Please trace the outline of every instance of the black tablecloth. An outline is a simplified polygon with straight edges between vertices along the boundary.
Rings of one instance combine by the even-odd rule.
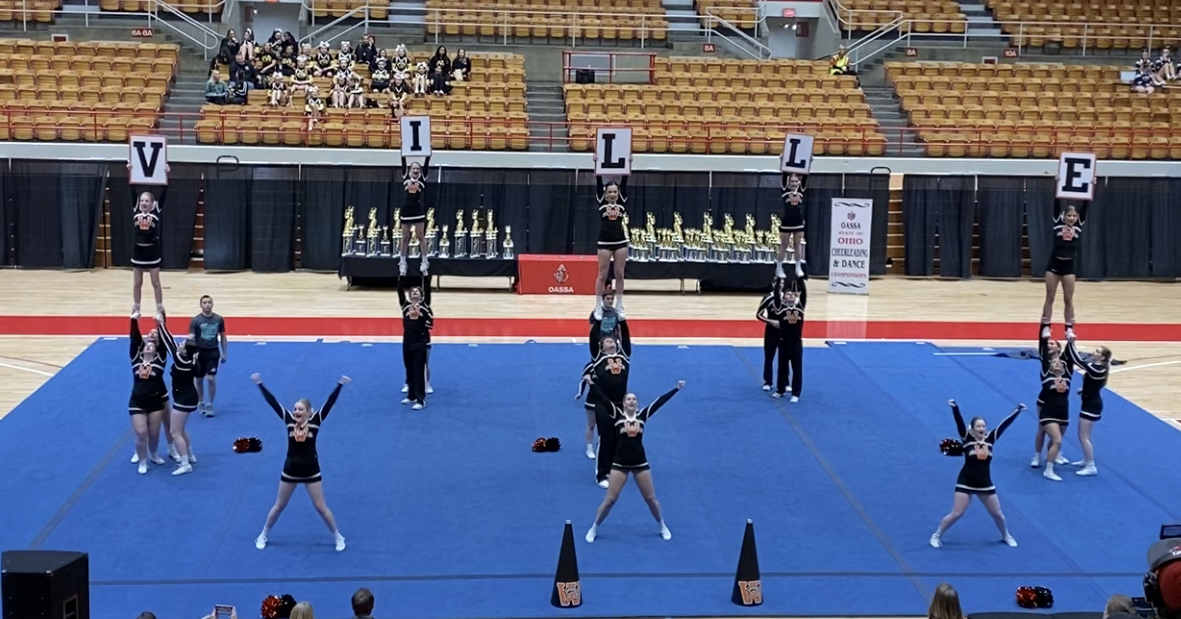
[[[646,280],[699,280],[701,291],[720,292],[750,292],[770,290],[770,284],[776,271],[773,263],[733,263],[628,261],[624,275],[629,279]]]
[[[342,256],[338,275],[348,280],[349,286],[388,287],[397,287],[399,257]],[[446,259],[436,258],[430,260],[429,272],[433,276],[484,277],[499,277],[516,278],[518,271],[515,259]],[[420,276],[419,268],[420,260],[411,257],[408,261],[408,274],[412,276]]]

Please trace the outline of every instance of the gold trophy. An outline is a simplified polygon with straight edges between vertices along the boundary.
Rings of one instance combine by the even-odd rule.
[[[700,259],[689,255],[686,249],[686,240],[683,228],[683,218],[679,212],[674,212],[674,222],[670,237],[670,245],[675,255],[681,260],[698,260]]]
[[[394,208],[392,219],[393,222],[391,244],[392,255],[401,255],[402,235],[402,227],[400,217],[400,208]]]
[[[479,220],[479,209],[473,209],[471,216],[471,227],[468,232],[469,256],[472,258],[480,258],[484,256],[483,238]]]
[[[502,245],[503,251],[502,258],[506,260],[511,260],[515,259],[514,244],[511,235],[511,226],[505,225],[505,238]]]
[[[458,209],[456,213],[456,222],[454,236],[454,241],[455,247],[453,255],[454,258],[466,258],[469,254],[469,239],[464,226],[464,209]]]
[[[490,259],[495,259],[499,257],[498,244],[498,240],[499,234],[497,229],[494,225],[494,215],[492,209],[486,209],[486,230],[484,234],[485,240],[485,258]]]
[[[408,255],[409,258],[416,259],[421,257],[420,244],[417,234],[417,228],[412,225],[409,243],[410,243]]]
[[[370,209],[369,218],[366,234],[367,240],[366,250],[365,254],[370,257],[377,256],[380,229],[377,224],[377,208],[375,207]]]
[[[392,255],[390,250],[391,248],[390,231],[388,226],[381,226],[382,235],[380,245],[381,246],[380,255],[384,257],[388,257]]]
[[[771,214],[771,224],[770,228],[767,232],[768,247],[770,254],[771,260],[774,261],[778,259],[780,244],[781,246],[781,237],[780,228],[782,224],[781,219],[777,214]]]
[[[439,244],[439,249],[438,258],[446,259],[450,257],[450,253],[451,243],[448,237],[449,226],[445,224],[442,228]]]
[[[355,225],[354,214],[354,206],[348,206],[345,211],[344,224],[342,230],[342,256],[349,255],[353,253],[352,241],[354,236],[354,229]]]
[[[438,232],[435,219],[435,208],[429,208],[427,214],[426,223],[424,232],[427,240],[427,249],[429,258],[438,256]]]
[[[717,258],[715,250],[715,246],[713,224],[713,219],[711,214],[707,212],[703,216],[703,224],[701,228],[701,242],[705,260],[711,262],[716,262]]]

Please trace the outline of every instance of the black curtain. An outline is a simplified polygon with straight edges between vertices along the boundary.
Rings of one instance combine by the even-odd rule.
[[[60,167],[60,190],[59,194],[62,225],[62,244],[63,266],[68,269],[88,269],[93,267],[99,223],[101,218],[107,179],[106,165],[98,163],[75,163],[61,162]]]
[[[64,266],[62,246],[62,215],[60,205],[61,179],[57,162],[41,161],[12,161],[11,180],[14,220],[16,231],[16,265],[31,268],[60,267]]]
[[[11,224],[13,220],[10,213],[11,207],[9,185],[9,161],[0,159],[0,266],[12,264],[10,251],[13,247],[12,236],[14,231]]]
[[[1022,275],[1022,250],[1023,246],[1022,231],[1026,198],[1025,185],[1026,179],[1021,177],[1000,177],[982,176],[977,178],[977,199],[979,207],[979,226],[980,274],[985,277],[1002,278],[1016,278]]]
[[[357,226],[363,226],[368,231],[371,218],[375,218],[377,226],[389,226],[391,238],[400,232],[393,230],[393,210],[401,205],[400,193],[394,193],[395,182],[400,188],[399,172],[397,168],[351,167],[346,169],[344,184],[344,207],[354,206],[354,218]],[[436,198],[439,188],[437,181],[437,170],[430,176],[435,182],[429,183],[426,192],[427,206]],[[341,219],[343,224],[343,213]]]
[[[531,170],[528,177],[528,194],[526,200],[528,207],[528,230],[524,237],[518,236],[514,228],[514,241],[517,245],[517,254],[531,253],[536,254],[569,254],[574,251],[570,231],[572,223],[577,220],[576,212],[593,206],[593,195],[584,200],[580,193],[587,177],[593,180],[593,174],[571,170]]]
[[[1152,278],[1152,251],[1150,240],[1154,238],[1152,214],[1157,210],[1155,203],[1158,197],[1153,178],[1124,178],[1108,178],[1096,187],[1096,201],[1089,207],[1083,233],[1083,241],[1088,250],[1088,272],[1091,277],[1137,279]],[[1089,237],[1095,237],[1092,245],[1087,245]],[[1168,196],[1161,196],[1167,205]]]
[[[903,183],[903,204],[906,274],[910,276],[929,276],[933,274],[937,246],[940,264],[939,275],[946,278],[971,278],[972,233],[975,217],[975,176],[923,176],[907,175]]]
[[[301,185],[302,194],[300,201],[301,253],[301,268],[325,272],[338,270],[343,249],[343,230],[345,189],[347,169],[335,167],[304,167]]]
[[[1028,240],[1031,265],[1031,276],[1035,278],[1043,278],[1049,263],[1053,242],[1053,213],[1057,179],[1044,177],[1032,177],[1025,180],[1026,189],[1025,214],[1026,235]]]
[[[250,187],[249,217],[251,222],[250,243],[250,268],[257,272],[287,272],[294,268],[297,209],[299,185],[299,167],[264,166],[253,169]]]
[[[1158,278],[1173,279],[1181,275],[1181,198],[1181,179],[1152,179],[1152,232],[1151,236],[1152,252],[1152,276]]]
[[[815,276],[828,277],[831,245],[832,202],[834,198],[845,197],[843,174],[810,174],[806,181],[804,208],[806,227],[805,237],[807,242],[805,249],[806,258],[809,274]],[[782,199],[780,199],[780,209],[782,212]]]
[[[435,209],[436,227],[441,231],[444,225],[449,227],[448,237],[453,241],[459,211],[463,210],[463,225],[465,230],[472,230],[472,216],[478,212],[478,219],[481,231],[488,232],[487,217],[490,210],[493,220],[493,225],[498,232],[497,245],[494,249],[498,254],[502,253],[506,228],[511,228],[515,254],[527,253],[528,246],[530,217],[529,172],[525,170],[499,169],[471,169],[445,168],[439,177],[439,181],[434,186],[434,201],[428,200],[428,207]]]
[[[197,209],[203,184],[204,165],[171,164],[167,186],[129,185],[129,171],[124,164],[112,164],[108,166],[109,228],[111,247],[111,266],[130,267],[134,232],[132,214],[141,193],[147,192],[156,197],[161,209],[162,269],[188,270],[193,255]]]
[[[885,275],[887,267],[890,190],[890,175],[888,172],[879,174],[861,174],[843,175],[843,198],[871,199],[873,203],[871,228],[870,275]],[[825,240],[826,253],[819,262],[825,262],[825,271],[827,275],[827,247],[830,240],[826,233]],[[812,242],[812,235],[809,231],[808,242]]]
[[[249,269],[251,256],[250,245],[250,206],[252,169],[243,167],[227,167],[210,165],[206,167],[204,226],[204,268],[210,271],[235,271]]]

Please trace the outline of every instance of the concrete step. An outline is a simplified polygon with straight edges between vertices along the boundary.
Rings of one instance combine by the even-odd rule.
[[[692,10],[695,8],[695,4],[694,0],[663,0],[662,5],[666,10]]]
[[[973,26],[971,22],[967,25],[967,35],[969,38],[974,37],[985,37],[994,39],[1004,34],[1001,28],[993,27]]]
[[[981,24],[990,25],[996,23],[989,15],[966,15],[966,20],[970,29],[973,24]]]
[[[696,11],[691,9],[685,10],[677,9],[679,10],[666,10],[666,18],[669,22],[690,20],[693,21],[698,21],[698,16]]]

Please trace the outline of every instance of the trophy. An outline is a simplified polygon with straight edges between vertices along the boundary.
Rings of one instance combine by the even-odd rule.
[[[771,214],[771,224],[770,228],[767,232],[768,249],[773,261],[778,259],[781,242],[781,238],[780,229],[782,224],[781,219],[777,214]]]
[[[427,250],[429,258],[438,256],[438,231],[435,220],[435,208],[429,208],[427,214],[424,232],[427,240]]]
[[[456,213],[456,221],[454,239],[455,248],[452,256],[455,258],[464,258],[468,257],[469,251],[469,239],[464,227],[464,209],[458,209]]]
[[[391,249],[390,230],[388,226],[382,226],[381,229],[382,234],[380,244],[380,255],[384,257],[391,257]]]
[[[704,251],[704,259],[711,262],[716,261],[715,248],[715,244],[713,236],[713,219],[711,214],[707,212],[703,216],[703,223],[700,232],[701,236],[700,241],[701,247]]]
[[[368,225],[365,235],[367,239],[365,255],[371,257],[376,256],[378,251],[378,245],[380,230],[377,224],[377,208],[370,208]]]
[[[449,226],[445,224],[442,228],[441,237],[439,241],[439,251],[438,256],[439,258],[446,259],[450,257],[450,251],[451,243],[448,237]]]
[[[515,258],[514,246],[511,235],[511,226],[505,225],[505,239],[502,244],[503,252],[502,258],[506,260],[511,260]]]
[[[474,258],[480,258],[484,256],[483,237],[480,230],[479,215],[479,209],[473,209],[471,216],[471,227],[468,232],[469,257]]]
[[[413,226],[411,228],[411,233],[409,241],[410,245],[409,244],[408,258],[421,258],[420,246],[420,242],[417,235],[417,228]]]
[[[494,217],[492,209],[486,209],[486,229],[484,234],[485,240],[484,246],[486,259],[495,259],[499,257],[498,244],[498,231],[494,225]]]
[[[342,231],[342,256],[349,255],[352,253],[352,241],[354,233],[355,222],[354,217],[354,207],[350,206],[346,208],[343,228]]]
[[[391,242],[392,254],[400,256],[402,247],[402,227],[400,219],[400,208],[394,208],[392,219],[393,221],[392,230],[393,232]]]

